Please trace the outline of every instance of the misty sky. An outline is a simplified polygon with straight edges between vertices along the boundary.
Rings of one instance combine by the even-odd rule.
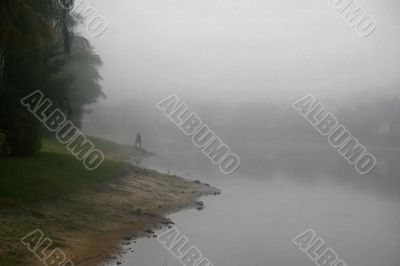
[[[382,100],[377,98],[398,96],[400,57],[400,2],[396,0],[359,0],[360,6],[377,20],[377,30],[367,38],[360,37],[329,4],[328,0],[90,0],[101,15],[108,19],[109,26],[104,35],[90,39],[105,63],[101,71],[104,78],[103,87],[108,99],[92,107],[94,112],[86,116],[85,132],[127,144],[131,143],[138,131],[142,134],[145,149],[156,152],[154,168],[186,176],[208,178],[211,183],[223,188],[222,205],[207,204],[206,212],[214,206],[217,211],[208,217],[203,213],[201,227],[195,222],[176,221],[181,227],[187,224],[202,230],[196,243],[203,243],[202,248],[212,248],[206,253],[212,255],[218,265],[235,265],[242,260],[246,263],[251,255],[251,265],[265,265],[265,261],[277,265],[310,265],[304,256],[304,264],[293,257],[290,236],[283,237],[282,232],[290,232],[291,222],[302,227],[319,228],[352,265],[375,265],[381,261],[394,266],[399,261],[398,214],[400,155],[397,149],[391,149],[399,143],[384,134],[385,141],[376,141],[380,135],[373,133],[383,122],[394,126],[389,132],[398,137],[398,99]],[[371,149],[378,159],[377,167],[371,175],[361,176],[339,156],[313,128],[291,108],[291,104],[311,92],[330,109],[335,104],[356,105],[362,102],[368,104],[357,109],[338,112],[340,119],[358,136],[372,138]],[[179,129],[154,106],[169,95],[175,93],[201,116],[233,150],[239,153],[242,163],[237,174],[243,183],[216,178],[214,167]],[[151,258],[164,258],[163,253],[157,257],[155,249],[145,247]],[[286,181],[307,191],[303,194],[287,186]],[[220,221],[222,226],[212,231],[214,221]],[[136,253],[128,265],[140,260]],[[223,243],[217,245],[218,239],[209,242],[217,234]],[[240,243],[232,248],[224,243]],[[387,204],[389,199],[396,200],[394,204]],[[360,191],[365,197],[361,198],[357,196]],[[280,231],[275,237],[270,234]],[[253,178],[258,182],[253,186]]]
[[[397,17],[400,12],[400,2],[393,0],[359,0],[360,5],[377,20],[377,30],[367,38],[360,37],[329,4],[327,0],[228,0],[122,0],[116,1],[99,0],[90,2],[107,19],[110,27],[102,35],[91,40],[106,64],[102,68],[104,90],[110,103],[129,98],[157,100],[175,92],[183,98],[194,98],[206,101],[215,100],[229,102],[238,102],[295,100],[307,93],[314,93],[321,99],[351,97],[389,96],[394,95],[399,78],[397,72],[399,68],[400,26]]]

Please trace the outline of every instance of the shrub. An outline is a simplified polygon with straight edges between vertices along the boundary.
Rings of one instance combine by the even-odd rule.
[[[0,129],[0,157],[2,157],[7,156],[10,152],[10,148],[7,141],[7,137],[6,132]]]

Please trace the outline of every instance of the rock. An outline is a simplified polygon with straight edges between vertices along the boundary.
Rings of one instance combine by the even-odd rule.
[[[201,201],[196,201],[195,204],[197,204],[199,206],[204,207],[204,203]]]
[[[167,218],[163,218],[161,222],[163,225],[172,225],[170,224],[174,225],[175,223],[171,221],[171,220]]]
[[[148,229],[144,231],[145,233],[154,234],[154,232],[152,230]]]

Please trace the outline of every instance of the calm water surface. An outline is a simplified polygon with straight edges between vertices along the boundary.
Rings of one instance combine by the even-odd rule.
[[[190,243],[198,247],[203,254],[216,266],[310,266],[314,263],[292,243],[292,238],[310,228],[315,230],[318,235],[327,242],[349,266],[400,266],[400,210],[398,197],[387,197],[379,193],[373,193],[367,189],[357,189],[353,186],[344,184],[331,177],[331,170],[319,169],[317,182],[315,178],[297,180],[299,176],[308,176],[306,171],[287,171],[275,168],[272,175],[265,170],[254,174],[254,168],[246,175],[246,169],[242,169],[235,175],[228,177],[219,174],[212,164],[201,157],[180,156],[179,152],[168,152],[146,160],[141,165],[151,168],[209,182],[222,190],[222,195],[202,198],[206,207],[202,211],[188,210],[170,215],[179,230],[189,238]],[[135,252],[128,252],[119,260],[123,266],[161,266],[165,263],[170,266],[182,265],[156,240],[145,238],[138,241],[130,246]],[[288,160],[288,168],[292,169],[293,164]],[[341,167],[338,172],[344,172]],[[116,265],[115,261],[109,265]]]

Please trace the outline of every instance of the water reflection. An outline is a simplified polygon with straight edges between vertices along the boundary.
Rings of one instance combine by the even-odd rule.
[[[314,229],[350,266],[398,266],[400,242],[400,211],[397,188],[393,173],[399,173],[395,157],[388,156],[385,164],[380,164],[372,176],[360,176],[333,151],[324,148],[308,147],[306,152],[295,152],[291,149],[269,147],[268,153],[252,148],[252,160],[247,160],[251,155],[241,154],[243,165],[236,175],[229,177],[219,174],[217,169],[199,154],[182,156],[181,150],[171,151],[143,161],[145,166],[182,175],[190,170],[189,177],[206,180],[224,191],[221,196],[204,198],[206,208],[201,212],[189,210],[171,215],[179,230],[188,237],[215,266],[237,266],[241,265],[262,266],[268,265],[275,266],[285,265],[308,266],[314,263],[291,242],[292,238],[309,228]],[[135,252],[126,254],[121,265],[153,266],[162,265],[167,261],[168,265],[181,265],[156,239],[142,239],[131,246]]]

